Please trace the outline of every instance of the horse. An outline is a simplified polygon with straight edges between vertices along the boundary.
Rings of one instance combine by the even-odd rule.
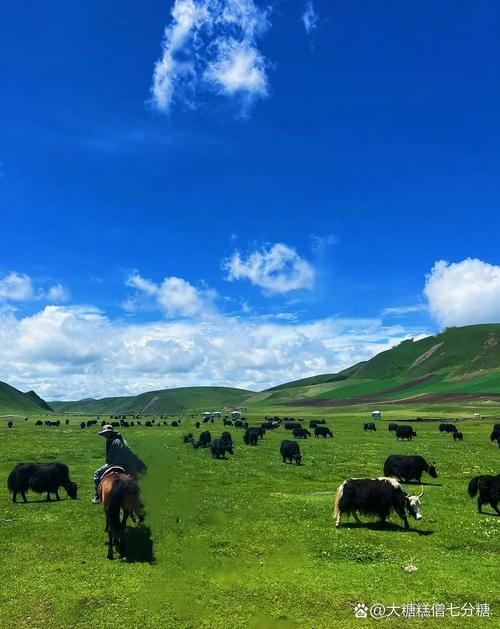
[[[124,557],[124,544],[123,535],[125,531],[127,519],[130,516],[134,522],[142,523],[145,517],[144,506],[140,498],[140,490],[137,482],[130,474],[126,474],[122,468],[112,468],[103,477],[100,484],[101,497],[106,517],[106,525],[105,530],[108,534],[109,542],[107,558],[113,560],[113,546],[119,552],[120,556]],[[120,522],[120,511],[123,511],[123,516]]]

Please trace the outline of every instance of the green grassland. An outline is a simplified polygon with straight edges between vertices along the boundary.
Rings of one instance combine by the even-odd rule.
[[[149,465],[149,474],[140,482],[147,513],[145,526],[128,528],[128,561],[107,561],[102,507],[91,504],[93,470],[103,462],[104,445],[95,428],[80,430],[78,417],[58,428],[34,427],[35,415],[9,429],[0,419],[0,476],[5,479],[16,462],[61,460],[69,465],[71,476],[79,485],[79,499],[48,503],[30,492],[30,504],[12,504],[4,482],[0,483],[0,572],[4,586],[0,592],[0,627],[129,627],[204,628],[213,627],[292,628],[369,627],[376,621],[354,619],[353,606],[356,602],[392,604],[441,602],[455,604],[489,602],[492,619],[385,619],[384,627],[500,626],[499,576],[500,520],[488,505],[481,516],[465,490],[471,477],[480,473],[498,473],[499,449],[488,438],[493,419],[460,422],[466,441],[454,443],[450,435],[439,433],[437,423],[415,423],[418,436],[413,442],[398,442],[387,430],[387,421],[417,416],[472,417],[474,411],[494,416],[500,408],[477,403],[387,407],[377,433],[364,433],[360,425],[369,417],[370,404],[343,408],[294,408],[260,404],[246,410],[251,423],[261,422],[264,413],[326,418],[335,438],[301,441],[304,466],[283,465],[277,451],[285,429],[269,432],[256,448],[243,445],[239,429],[231,428],[236,454],[227,461],[211,459],[209,451],[195,450],[181,443],[181,435],[194,430],[195,418],[183,417],[181,427],[123,428],[124,437]],[[385,530],[366,517],[364,526],[346,525],[336,531],[331,515],[335,489],[344,478],[380,476],[386,456],[393,453],[417,453],[436,463],[439,479],[429,478],[422,501],[423,519],[405,534],[396,515]],[[216,436],[224,429],[219,422],[209,427]],[[403,569],[411,563],[419,569],[411,574]]]

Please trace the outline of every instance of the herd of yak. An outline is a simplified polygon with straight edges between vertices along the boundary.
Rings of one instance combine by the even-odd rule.
[[[400,484],[412,481],[420,482],[423,472],[437,479],[435,464],[428,464],[422,456],[400,455],[390,455],[384,463],[383,476],[375,479],[347,479],[338,487],[334,505],[334,518],[338,528],[343,515],[353,516],[358,523],[358,514],[376,515],[383,523],[393,510],[403,519],[405,531],[409,528],[407,516],[421,520],[420,501],[423,491],[418,495],[408,495]],[[70,480],[68,466],[59,462],[48,463],[21,463],[15,466],[9,475],[7,483],[14,504],[19,494],[26,503],[26,491],[31,490],[37,493],[46,493],[47,500],[51,500],[51,494],[55,495],[56,500],[61,500],[58,491],[61,486],[70,498],[77,499],[77,485]],[[309,430],[302,425],[301,421],[284,421],[276,417],[257,426],[250,426],[245,421],[223,422],[243,429],[243,443],[255,447],[268,430],[274,430],[282,426],[297,439],[306,439],[314,433],[314,437],[333,438],[332,432],[325,424],[325,420],[310,420]],[[477,496],[477,507],[481,514],[483,504],[489,504],[500,515],[498,505],[500,501],[500,474],[496,476],[486,475],[475,476],[468,484],[468,492],[471,497]],[[182,436],[184,443],[192,445],[196,449],[209,448],[214,459],[225,458],[226,453],[234,454],[231,432],[224,431],[219,438],[213,440],[210,431],[203,430],[196,441],[192,433]],[[301,465],[302,458],[298,441],[290,439],[283,439],[280,446],[280,455],[283,461]],[[389,423],[387,428],[396,435],[397,440],[410,440],[417,435],[412,426]],[[439,423],[439,431],[452,434],[455,440],[463,441],[463,435],[452,423]],[[500,448],[500,424],[495,424],[489,439],[497,442]],[[370,422],[363,425],[363,431],[376,431],[376,423]],[[81,428],[98,424],[96,419],[81,424]],[[37,421],[36,425],[59,425],[60,422],[45,422]],[[131,425],[123,420],[117,424],[126,428]],[[144,425],[155,425],[149,421]]]

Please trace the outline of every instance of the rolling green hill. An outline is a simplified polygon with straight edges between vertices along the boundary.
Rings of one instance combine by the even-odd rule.
[[[138,413],[142,414],[165,413],[178,413],[188,410],[204,411],[209,410],[215,410],[226,407],[233,407],[241,405],[253,392],[241,389],[221,387],[187,387],[147,392],[136,396],[103,398],[99,400],[89,399],[68,402],[60,401],[50,402],[56,412],[67,413],[104,414],[125,414]]]
[[[375,402],[460,400],[475,399],[492,400],[500,403],[500,324],[486,324],[447,329],[437,335],[417,341],[407,340],[395,347],[377,355],[370,360],[335,374],[325,374],[281,385],[255,395],[248,400],[248,404],[263,404],[305,406],[328,406]]]
[[[53,412],[53,409],[33,391],[24,393],[6,383],[0,382],[0,414],[19,414],[42,413]]]

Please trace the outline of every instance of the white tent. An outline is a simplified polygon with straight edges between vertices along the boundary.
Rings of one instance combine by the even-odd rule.
[[[382,418],[381,417],[382,413],[379,411],[372,411],[371,415],[372,419],[378,420]]]

